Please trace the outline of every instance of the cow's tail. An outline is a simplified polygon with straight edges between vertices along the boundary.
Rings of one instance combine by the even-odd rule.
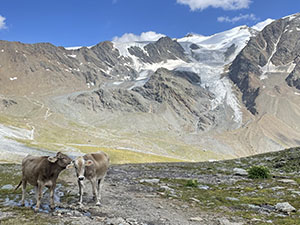
[[[22,179],[19,184],[18,183],[18,187],[17,185],[14,190],[16,190],[21,186],[22,182]]]

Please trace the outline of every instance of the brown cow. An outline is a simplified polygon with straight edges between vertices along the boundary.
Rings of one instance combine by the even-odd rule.
[[[27,182],[34,186],[36,191],[36,199],[37,203],[36,204],[35,211],[38,211],[40,207],[40,203],[42,196],[42,190],[44,186],[48,187],[50,190],[50,206],[52,210],[55,207],[54,202],[54,192],[56,185],[56,181],[58,176],[60,172],[70,166],[72,159],[66,155],[60,152],[58,152],[55,157],[47,156],[33,156],[29,155],[25,157],[22,161],[22,179],[19,184],[15,189],[16,191],[22,183],[22,195],[21,204],[24,205],[25,194]]]
[[[101,191],[103,184],[104,179],[106,175],[109,165],[109,158],[107,154],[103,152],[100,151],[96,153],[87,154],[83,156],[78,157],[73,161],[77,177],[78,178],[79,194],[80,195],[79,204],[82,204],[83,189],[84,185],[83,186],[83,181],[86,177],[91,183],[93,192],[94,200],[96,200],[96,205],[100,205],[101,195]]]

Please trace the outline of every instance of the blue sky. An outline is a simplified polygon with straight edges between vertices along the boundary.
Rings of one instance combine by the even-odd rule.
[[[246,25],[251,26],[268,18],[278,19],[284,16],[296,13],[300,11],[300,0],[243,0],[1,0],[0,17],[0,40],[17,41],[25,43],[50,42],[58,46],[90,46],[106,40],[113,40],[114,37],[120,37],[126,33],[132,33],[139,36],[142,32],[152,31],[175,38],[183,37],[188,33],[195,33],[205,35],[209,35],[226,30],[239,25]]]

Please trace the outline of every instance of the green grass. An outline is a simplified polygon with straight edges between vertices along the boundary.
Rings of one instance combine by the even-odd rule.
[[[138,163],[143,163],[162,162],[180,162],[183,160],[178,159],[150,154],[143,153],[126,150],[121,150],[117,149],[96,147],[86,146],[75,146],[78,148],[84,153],[87,153],[96,152],[100,150],[108,154],[110,158],[112,164],[117,164]]]
[[[293,188],[293,189],[297,190],[297,186],[292,186],[294,185],[280,183],[276,179],[254,180],[242,180],[233,185],[228,185],[224,184],[214,185],[202,184],[211,187],[207,190],[203,190],[187,184],[191,180],[179,179],[172,179],[162,179],[161,182],[168,185],[170,187],[175,190],[177,197],[171,196],[171,198],[175,198],[180,201],[184,202],[192,207],[198,208],[202,211],[212,211],[227,215],[229,217],[234,216],[238,216],[250,221],[254,218],[260,219],[263,221],[272,220],[274,224],[299,224],[300,213],[298,212],[291,213],[291,215],[283,218],[279,217],[272,213],[264,214],[250,208],[248,205],[263,206],[274,206],[280,202],[288,202],[297,209],[300,209],[300,204],[297,197],[293,196],[288,190]],[[277,186],[284,187],[280,196],[277,190],[272,190],[272,188]],[[258,222],[254,224],[265,224],[262,222]],[[170,198],[170,195],[166,194],[165,197]],[[191,199],[196,199],[200,202],[196,202]],[[239,199],[236,201],[231,199],[234,198]],[[265,188],[260,188],[261,185]]]
[[[31,208],[21,207],[15,207],[11,208],[3,207],[4,208],[0,208],[3,212],[13,212],[10,216],[0,221],[1,225],[15,225],[19,224],[26,225],[37,225],[35,224],[43,225],[58,224],[59,220],[53,217],[50,218],[49,215],[44,214],[40,214],[34,213],[34,212]]]

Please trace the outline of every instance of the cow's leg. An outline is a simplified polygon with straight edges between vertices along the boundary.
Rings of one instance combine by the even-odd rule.
[[[95,178],[91,179],[92,188],[93,192],[93,199],[96,200],[96,205],[101,205],[99,200],[98,197],[98,190],[96,186],[97,180],[98,179]]]
[[[106,175],[105,174],[102,178],[98,179],[98,186],[97,184],[98,192],[98,196],[97,196],[99,203],[101,200],[101,194],[103,186],[104,180]]]
[[[96,181],[94,178],[90,180],[92,188],[93,198],[94,202],[96,199]]]
[[[78,180],[79,194],[79,204],[81,205],[82,204],[83,194],[83,186],[81,182],[81,181]]]
[[[22,194],[21,205],[24,206],[25,202],[25,197],[26,191],[27,181],[26,180],[22,180]]]
[[[55,208],[54,199],[54,195],[56,184],[57,183],[53,183],[51,187],[50,188],[50,208],[53,210]]]
[[[44,185],[43,183],[38,181],[37,192],[37,199],[36,199],[37,201],[35,209],[35,211],[38,211],[39,210],[42,196],[43,195],[42,190],[44,186]]]

